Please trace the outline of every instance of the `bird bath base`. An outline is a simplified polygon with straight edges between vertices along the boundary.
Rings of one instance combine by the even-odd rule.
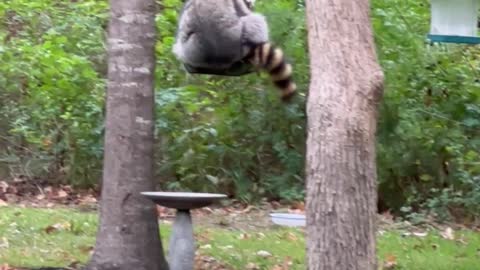
[[[195,243],[190,209],[205,207],[228,196],[222,194],[202,193],[180,192],[142,192],[141,194],[151,200],[155,203],[162,206],[177,209],[174,223],[172,229],[172,233],[170,238],[169,247],[168,259],[170,270],[193,270],[195,255]]]

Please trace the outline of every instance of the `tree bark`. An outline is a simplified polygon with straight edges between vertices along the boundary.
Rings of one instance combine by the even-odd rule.
[[[376,199],[376,168],[375,137],[378,105],[383,93],[383,74],[377,61],[369,14],[369,0],[307,0],[308,39],[309,43],[311,81],[307,103],[307,146],[306,159],[307,195],[306,199],[307,223],[307,266],[309,270],[376,270],[375,231]]]
[[[140,192],[153,190],[154,95],[153,86],[155,63],[154,49],[156,36],[155,25],[155,0],[111,0],[108,46],[108,82],[107,87],[104,165],[99,229],[94,253],[86,269],[91,270],[163,270],[168,269],[160,240],[158,223],[154,203],[140,195]]]

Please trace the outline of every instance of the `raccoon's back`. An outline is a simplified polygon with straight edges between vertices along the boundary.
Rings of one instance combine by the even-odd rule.
[[[194,30],[202,37],[198,39],[203,43],[199,47],[205,63],[216,64],[230,64],[241,59],[242,46],[241,42],[242,30],[242,26],[237,14],[235,13],[234,0],[194,0],[196,8],[190,13],[192,20],[190,23],[195,26]]]

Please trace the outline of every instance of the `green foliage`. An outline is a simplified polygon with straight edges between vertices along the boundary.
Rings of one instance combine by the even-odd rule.
[[[20,157],[25,166],[15,173],[38,176],[45,172],[64,172],[67,180],[74,184],[86,184],[99,170],[99,159],[102,153],[101,145],[102,115],[104,84],[100,74],[105,57],[102,42],[103,31],[101,26],[106,17],[104,13],[105,4],[97,1],[83,1],[76,4],[53,1],[30,1],[14,0],[0,4],[0,12],[5,20],[0,36],[2,52],[0,56],[0,79],[1,113],[8,118],[9,142],[14,142],[4,155],[15,155]]]
[[[386,1],[376,0],[373,6],[373,22],[375,29],[379,56],[386,75],[385,100],[382,107],[378,138],[378,160],[380,188],[380,195],[387,207],[399,210],[401,206],[406,206],[410,211],[429,210],[443,218],[447,217],[452,211],[463,214],[478,214],[480,202],[479,192],[480,158],[480,89],[479,74],[480,60],[478,47],[461,45],[427,44],[425,37],[429,30],[429,1]]]
[[[158,152],[159,177],[176,176],[161,182],[166,188],[225,192],[233,194],[244,200],[251,200],[260,196],[301,199],[303,195],[302,152],[304,139],[302,99],[287,108],[280,104],[274,89],[266,76],[251,75],[243,78],[223,78],[208,76],[187,76],[171,52],[181,0],[164,1],[157,22],[160,33],[157,45],[157,130],[161,148]],[[7,22],[0,32],[4,38],[2,60],[0,87],[3,101],[2,112],[7,115],[8,141],[10,148],[3,155],[22,167],[13,173],[44,176],[43,172],[54,174],[66,172],[65,180],[73,184],[92,185],[99,176],[102,147],[102,113],[105,72],[104,27],[107,17],[106,1],[84,1],[60,4],[54,1],[33,1],[17,0],[1,4],[0,13]],[[271,24],[283,24],[289,27],[272,27],[271,36],[275,42],[284,46],[295,65],[298,84],[302,92],[306,91],[308,76],[305,50],[305,32],[302,7],[290,1],[279,0],[273,5],[259,5],[259,10],[265,12]]]

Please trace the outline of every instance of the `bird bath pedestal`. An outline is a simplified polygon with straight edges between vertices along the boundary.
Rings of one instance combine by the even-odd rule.
[[[195,243],[191,216],[190,211],[192,209],[204,207],[227,197],[223,194],[201,193],[177,192],[142,192],[141,194],[151,200],[155,203],[162,206],[177,209],[169,244],[169,248],[168,259],[170,270],[193,270],[195,254]]]

